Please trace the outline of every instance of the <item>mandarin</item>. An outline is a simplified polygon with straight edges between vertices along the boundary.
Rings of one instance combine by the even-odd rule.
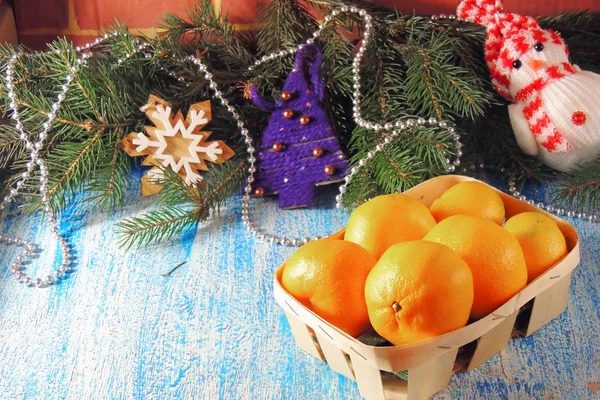
[[[322,239],[308,243],[299,248],[286,262],[282,276],[282,286],[295,298],[306,307],[330,323],[352,336],[357,336],[370,328],[370,323],[364,296],[364,287],[367,276],[377,261],[371,254],[357,244],[341,240]]]
[[[472,181],[458,183],[442,194],[442,196],[434,201],[430,208],[431,213],[438,223],[447,218],[454,215],[469,215],[481,217],[492,221],[499,225],[504,222],[505,214],[504,204],[496,191],[483,183]]]
[[[565,238],[556,223],[549,217],[540,213],[534,212],[524,212],[511,217],[506,223],[504,228],[514,236],[516,237],[523,251],[528,272],[528,281],[531,282],[547,270],[554,265],[566,255],[568,251]]]
[[[502,227],[484,218],[465,215],[456,215],[445,219],[437,225],[425,236],[424,240],[440,243],[449,247],[458,253],[468,265],[473,273],[474,289],[474,299],[471,318],[481,318],[495,310],[524,288],[527,283],[527,269],[523,252],[516,238]]]
[[[382,337],[396,345],[406,344],[449,332],[465,326],[468,320],[474,298],[473,281],[471,270],[458,254],[446,246],[436,243],[419,240],[395,244],[385,252],[370,273],[365,284],[365,297],[372,326]]]
[[[402,194],[391,194],[376,197],[356,208],[349,218],[344,239],[359,244],[378,259],[390,246],[400,242],[422,239],[425,235],[436,223],[426,206],[417,200]]]

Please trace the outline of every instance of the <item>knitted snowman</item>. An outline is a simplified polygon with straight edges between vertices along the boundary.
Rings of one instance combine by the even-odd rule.
[[[544,163],[557,170],[570,171],[577,169],[579,165],[592,160],[600,154],[600,75],[582,70],[569,62],[568,49],[558,32],[542,29],[534,18],[510,13],[503,13],[502,0],[463,0],[458,7],[457,16],[487,27],[485,56],[495,88],[498,92],[513,103],[509,107],[510,119],[518,144],[525,153],[538,156]]]

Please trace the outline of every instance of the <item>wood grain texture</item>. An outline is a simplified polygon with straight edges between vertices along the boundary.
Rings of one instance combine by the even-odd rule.
[[[121,251],[114,241],[113,224],[125,216],[140,215],[152,205],[150,200],[139,200],[139,187],[133,190],[124,211],[101,215],[76,206],[64,217],[60,228],[69,233],[78,264],[76,272],[58,286],[42,290],[22,286],[13,279],[7,267],[15,254],[13,248],[0,245],[0,399],[347,399],[360,398],[356,384],[295,347],[285,316],[272,297],[272,272],[294,251],[255,240],[246,232],[239,218],[241,201],[237,198],[219,215],[182,239],[140,251]],[[582,242],[582,263],[574,272],[567,311],[529,338],[512,339],[506,349],[473,371],[452,375],[451,384],[434,399],[600,399],[600,225],[576,221]],[[333,188],[321,188],[321,206],[311,210],[278,211],[274,200],[260,200],[260,225],[281,233],[328,234],[343,226],[347,220],[345,213],[332,209]],[[3,221],[0,232],[28,234],[38,242],[49,243],[47,233],[39,228],[39,217],[11,217]],[[55,247],[45,245],[46,251],[39,256],[47,266],[58,252]],[[161,276],[186,259],[186,263],[169,277]]]
[[[13,10],[10,4],[5,1],[0,0],[0,44],[13,44],[13,45],[18,43],[17,34]]]

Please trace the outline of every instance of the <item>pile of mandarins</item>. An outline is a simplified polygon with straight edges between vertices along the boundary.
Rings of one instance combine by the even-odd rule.
[[[506,221],[504,204],[496,191],[485,184],[470,181],[456,184],[435,200],[429,209],[419,201],[402,194],[378,196],[358,207],[350,217],[343,240],[324,239],[308,243],[297,250],[285,264],[281,283],[286,290],[305,306],[330,323],[352,336],[358,336],[372,327],[381,336],[396,345],[410,343],[456,330],[494,311],[567,254],[566,240],[554,221],[543,213],[527,212],[516,215]]]

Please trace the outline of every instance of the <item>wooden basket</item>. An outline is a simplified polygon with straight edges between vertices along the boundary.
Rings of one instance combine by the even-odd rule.
[[[565,258],[532,282],[525,288],[491,314],[458,330],[443,335],[406,345],[377,347],[365,344],[341,331],[312,312],[287,293],[281,286],[282,266],[276,271],[274,283],[274,297],[284,310],[297,345],[316,358],[327,361],[332,369],[357,382],[360,393],[365,399],[401,399],[414,400],[427,399],[448,385],[452,373],[460,369],[472,370],[503,349],[515,331],[528,336],[563,312],[566,308],[571,272],[580,261],[579,239],[576,230],[566,222],[527,203],[494,189],[498,192],[504,202],[507,218],[519,213],[530,211],[540,212],[552,218],[565,236],[569,252]],[[467,177],[450,175],[431,179],[403,193],[419,200],[429,207],[436,198],[457,183],[475,180]],[[394,374],[408,369],[408,380],[398,379]],[[344,235],[344,229],[328,238],[341,239]]]

